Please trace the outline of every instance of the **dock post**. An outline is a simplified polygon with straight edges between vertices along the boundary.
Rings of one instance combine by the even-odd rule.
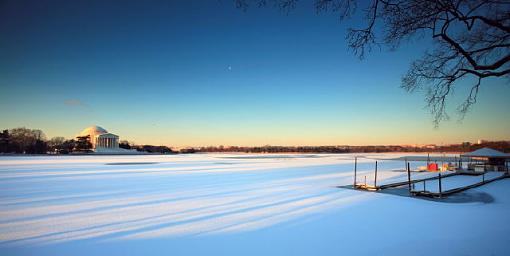
[[[355,157],[354,170],[354,179],[353,188],[356,188],[356,184],[357,176],[356,178],[357,174],[357,157]]]
[[[412,195],[411,190],[412,192],[411,188],[411,184],[410,169],[410,165],[411,164],[407,163],[407,169],[408,183],[409,191],[410,195]]]
[[[444,165],[445,156],[443,153],[443,157],[441,159],[441,167],[439,169],[440,172],[443,171]]]
[[[426,180],[423,180],[423,192],[427,191],[426,190]]]
[[[482,182],[485,182],[485,170],[482,175]]]
[[[439,197],[442,198],[442,186],[441,175],[441,171],[439,171]]]
[[[428,153],[427,156],[427,169],[430,163],[430,153]]]
[[[377,190],[377,175],[378,167],[378,163],[376,160],[375,165],[375,170],[374,185],[375,189]]]

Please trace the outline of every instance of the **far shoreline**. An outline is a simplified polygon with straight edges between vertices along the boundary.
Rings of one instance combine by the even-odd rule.
[[[422,154],[441,155],[445,154],[449,155],[458,154],[462,154],[470,151],[460,151],[444,152],[428,151],[426,152],[422,151],[402,152],[398,151],[382,152],[235,152],[237,151],[227,152],[223,151],[221,152],[206,152],[184,153],[157,153],[141,152],[138,154],[127,154],[117,153],[119,154],[111,153],[83,153],[61,154],[33,154],[11,153],[0,153],[0,157],[29,157],[52,156],[58,157],[59,156],[142,156],[165,155],[185,155],[208,154],[220,154],[257,155],[280,155],[284,154],[291,155],[330,155],[369,154],[400,154],[404,155],[413,154],[417,154],[424,155]]]

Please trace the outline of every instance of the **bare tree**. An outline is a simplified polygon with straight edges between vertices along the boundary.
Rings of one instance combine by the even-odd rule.
[[[48,141],[48,145],[49,149],[53,152],[58,152],[58,151],[63,149],[64,147],[65,138],[63,137],[53,137]]]
[[[465,80],[469,86],[466,90],[467,94],[463,103],[457,107],[462,118],[476,101],[482,80],[491,77],[509,78],[510,74],[510,0],[374,0],[363,2],[363,6],[357,6],[362,1],[348,0],[314,0],[314,5],[317,12],[337,12],[342,20],[355,14],[358,8],[362,8],[366,24],[359,28],[349,28],[346,39],[349,47],[361,60],[375,46],[387,46],[394,50],[404,41],[414,38],[427,36],[433,39],[433,44],[423,57],[414,61],[402,79],[401,87],[410,93],[422,88],[427,92],[426,101],[434,119],[436,126],[443,120],[448,118],[445,107],[448,98],[459,81]],[[296,7],[298,0],[234,0],[236,7],[246,10],[250,6],[261,6],[272,5],[287,13]]]
[[[24,153],[27,151],[28,147],[33,145],[36,141],[36,139],[33,133],[32,134],[32,130],[24,127],[18,127],[20,128],[16,128],[9,130],[10,137],[12,142],[15,146],[16,147],[15,151],[18,153]]]
[[[14,146],[14,150],[18,153],[44,153],[46,145],[45,144],[46,136],[41,130],[35,129],[34,130],[23,127],[20,127],[9,130],[10,138],[11,142]]]
[[[48,142],[48,145],[51,147],[55,147],[60,145],[64,143],[65,139],[64,137],[61,137],[57,136],[59,137],[55,137],[51,138]]]
[[[33,129],[32,131],[31,129],[31,133],[33,137],[37,140],[41,140],[44,141],[46,140],[46,136],[42,130],[37,129]]]

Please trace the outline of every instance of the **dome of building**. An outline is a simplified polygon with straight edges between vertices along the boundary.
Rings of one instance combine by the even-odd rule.
[[[104,128],[97,126],[90,126],[82,131],[79,135],[80,136],[85,136],[90,135],[90,137],[91,139],[95,137],[97,135],[109,133]]]

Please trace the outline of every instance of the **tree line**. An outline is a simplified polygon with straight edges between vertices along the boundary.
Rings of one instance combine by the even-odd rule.
[[[136,145],[133,143],[129,142],[125,140],[123,140],[119,142],[119,146],[120,148],[129,149],[134,149],[141,152],[156,153],[166,154],[179,153],[175,151],[174,151],[170,148],[166,146],[143,145]]]
[[[402,152],[435,152],[439,153],[448,152],[470,152],[484,147],[488,147],[505,152],[510,152],[510,141],[493,141],[476,144],[472,144],[468,142],[441,146],[425,147],[412,146],[390,145],[360,146],[271,146],[269,145],[256,147],[222,146],[211,146],[192,149],[195,152],[202,152],[206,153],[211,152],[230,152],[253,153],[379,153]]]
[[[166,146],[142,145],[138,145],[124,140],[119,143],[119,148],[132,149],[142,152],[166,154],[179,153],[191,153],[230,152],[253,153],[375,153],[398,152],[469,152],[484,147],[488,147],[505,152],[510,152],[510,141],[491,141],[478,144],[472,144],[468,142],[441,146],[425,147],[393,145],[357,146],[273,146],[270,145],[250,147],[246,146],[213,146],[181,149],[180,151],[175,151]],[[0,134],[0,154],[59,154],[82,153],[92,152],[92,146],[89,136],[79,136],[73,139],[66,139],[63,137],[54,137],[48,140],[44,132],[38,129],[29,129],[24,127],[14,128],[15,129],[3,130]]]
[[[0,132],[0,154],[59,154],[82,153],[88,153],[92,152],[92,145],[90,136],[79,136],[72,139],[68,139],[59,136],[48,139],[43,131],[38,129],[31,129],[23,127],[17,127],[19,128],[7,129]],[[166,146],[140,145],[135,145],[126,141],[120,141],[119,147],[127,149],[135,149],[140,152],[157,153],[161,153],[165,154],[172,153],[176,153]]]

